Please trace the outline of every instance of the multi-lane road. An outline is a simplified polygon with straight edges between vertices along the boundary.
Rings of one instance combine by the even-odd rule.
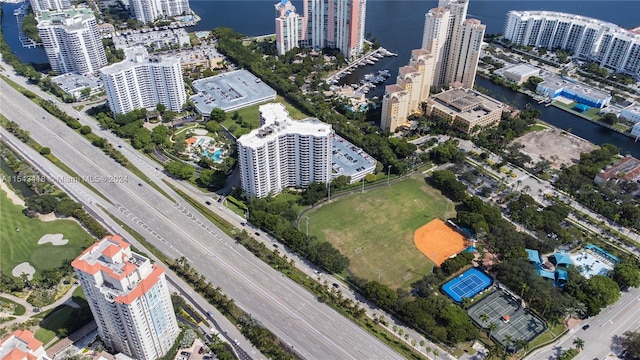
[[[556,359],[560,351],[565,351],[574,346],[573,341],[577,338],[584,340],[584,348],[574,360],[584,360],[616,358],[622,351],[618,338],[626,331],[637,331],[640,327],[640,289],[633,288],[628,291],[622,293],[620,300],[614,304],[602,310],[600,314],[586,320],[578,326],[569,330],[569,333],[549,346],[533,352],[524,359],[533,360],[552,360]],[[589,325],[586,330],[581,327]]]
[[[113,161],[83,138],[47,113],[4,82],[0,81],[0,100],[3,115],[30,132],[32,138],[44,146],[49,147],[56,156],[80,176],[95,179],[104,179],[90,184],[98,191],[107,197],[108,201],[90,193],[78,191],[77,195],[88,208],[99,206],[142,234],[150,242],[168,256],[174,258],[185,256],[197,270],[235,300],[238,305],[252,315],[307,359],[401,359],[400,355],[318,300],[303,288],[262,262],[200,215],[186,203],[173,202],[152,189],[146,182]],[[44,158],[37,158],[38,166],[46,168],[55,167]],[[75,181],[62,175],[57,181]]]

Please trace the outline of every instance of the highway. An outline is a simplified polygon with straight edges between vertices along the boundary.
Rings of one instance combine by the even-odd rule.
[[[84,113],[73,108],[73,104],[63,103],[51,95],[42,91],[36,86],[27,82],[24,77],[12,77],[12,80],[47,100],[52,101],[60,108],[70,115],[75,117],[84,125],[90,126],[93,132],[105,138],[134,164],[141,171],[167,193],[175,199],[181,198],[163,182],[170,184],[204,205],[207,201],[212,202],[217,199],[217,195],[204,193],[190,184],[165,176],[161,167],[150,158],[143,156],[126,141],[121,140],[118,136],[109,131],[103,129],[95,120]],[[392,327],[395,326],[409,336],[408,340],[399,335],[394,334],[400,341],[404,341],[407,346],[412,346],[426,357],[431,359],[434,355],[426,349],[438,349],[440,353],[440,358],[454,358],[438,345],[431,342],[418,332],[410,328],[359,295],[347,287],[341,287],[340,291],[346,296],[356,301],[366,309],[368,317],[372,319],[378,316],[383,316],[389,320],[389,330],[393,335]],[[260,236],[253,236],[258,229],[252,228],[245,218],[236,214],[222,204],[214,202],[209,209],[229,223],[241,229],[241,223],[246,223],[248,232],[253,238],[269,247],[277,240],[259,230]],[[296,267],[312,277],[317,277],[314,271],[320,270],[300,257],[285,246],[281,245],[279,252],[295,260]],[[325,273],[321,280],[330,283],[341,281]],[[417,342],[424,341],[424,346],[412,345],[411,339]]]
[[[230,344],[237,353],[241,360],[256,359],[265,359],[264,355],[257,351],[248,340],[247,341],[237,328],[202,297],[199,293],[192,291],[190,286],[169,269],[166,267],[166,277],[171,286],[178,292],[196,309],[205,317],[208,311],[211,315],[210,317],[219,325],[220,339]],[[138,242],[135,238],[125,231],[99,207],[89,205],[84,208],[111,233],[119,233],[138,249],[144,249],[143,245]],[[0,128],[0,137],[5,144],[9,146],[30,164],[36,163],[40,156],[37,151],[29,147],[23,146],[21,142],[11,134],[5,133],[4,129]],[[78,202],[85,202],[82,200],[95,201],[88,193],[92,192],[82,184],[70,182],[59,182],[58,184],[61,189],[68,193]],[[39,170],[44,172],[45,176],[51,179],[62,179],[66,173],[54,166],[45,168],[39,167]],[[153,261],[160,262],[153,254],[147,254]],[[85,198],[79,198],[73,194],[83,194]],[[237,344],[232,340],[238,340]],[[211,331],[206,332],[211,335]]]
[[[174,202],[161,195],[145,182],[103,154],[101,150],[89,144],[86,140],[23,96],[4,82],[0,82],[0,101],[3,115],[30,132],[32,138],[44,146],[50,147],[53,154],[80,176],[106,179],[115,175],[124,180],[114,182],[100,181],[90,184],[108,198],[109,202],[77,188],[73,190],[86,206],[93,207],[98,205],[143,235],[155,246],[171,258],[185,256],[201,274],[218,286],[240,306],[307,359],[401,359],[399,355],[347,319],[323,304],[303,288],[262,262],[217,228],[186,203]],[[39,167],[50,167],[54,166],[43,158],[39,158]],[[74,182],[63,175],[58,181]]]
[[[600,314],[584,321],[559,340],[550,345],[528,355],[525,359],[536,360],[546,359],[555,360],[560,351],[574,347],[573,342],[576,338],[584,339],[584,349],[573,359],[580,360],[606,359],[610,355],[619,355],[622,350],[617,340],[620,335],[627,331],[637,331],[640,327],[640,289],[632,288],[622,294],[620,300],[614,304],[602,310]],[[581,327],[588,324],[589,328],[584,331]]]

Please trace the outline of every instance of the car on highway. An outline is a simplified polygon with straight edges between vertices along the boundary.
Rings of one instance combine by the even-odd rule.
[[[256,236],[260,236],[260,233],[259,232],[255,232],[255,234]]]
[[[244,226],[247,224],[244,222],[239,223],[242,225],[240,226]]]
[[[275,248],[276,248],[280,247],[276,244],[273,244],[274,249]]]
[[[314,270],[314,273],[319,276],[320,274],[321,276],[321,272],[317,270]]]
[[[587,324],[583,326],[582,329],[585,330],[589,329],[591,327],[589,326],[591,325]]]
[[[212,203],[209,201],[205,201],[206,206],[207,205],[211,205]]]
[[[339,288],[339,284],[335,283],[334,283],[331,285],[335,288]]]

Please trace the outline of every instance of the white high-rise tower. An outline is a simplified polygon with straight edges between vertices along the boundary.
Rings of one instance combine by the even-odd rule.
[[[131,357],[142,360],[154,360],[163,356],[169,351],[180,332],[172,305],[164,270],[141,255],[131,251],[130,245],[119,236],[108,236],[97,242],[82,253],[71,264],[78,277],[97,325],[100,337],[111,352],[121,352]]]

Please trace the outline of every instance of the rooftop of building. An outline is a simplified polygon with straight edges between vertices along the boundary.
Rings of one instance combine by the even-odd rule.
[[[415,68],[411,66],[403,66],[399,68],[399,75],[404,76],[414,73],[418,73],[418,70]]]
[[[456,88],[444,92],[433,95],[432,99],[443,108],[440,109],[451,114],[455,114],[471,122],[481,118],[483,116],[497,110],[502,110],[505,105],[496,100],[471,89]]]
[[[279,104],[270,103],[260,106],[259,110],[264,122],[260,128],[252,130],[249,134],[245,134],[236,141],[243,146],[252,148],[256,148],[282,135],[289,134],[296,134],[306,136],[328,136],[332,133],[332,129],[331,125],[324,123],[317,119],[313,118],[308,118],[301,121],[297,121],[290,118],[284,107]]]
[[[355,174],[367,170],[372,170],[375,168],[377,161],[362,149],[354,145],[345,139],[336,134],[333,134],[332,157],[332,175],[334,178],[341,175],[352,177]]]
[[[431,55],[431,54],[428,50],[421,48],[419,49],[413,49],[412,52],[412,57],[415,57],[423,55]]]
[[[638,28],[630,30],[621,27],[615,24],[601,20],[569,13],[546,11],[525,11],[513,10],[508,12],[507,16],[514,14],[523,17],[540,17],[549,18],[553,17],[561,20],[572,21],[572,22],[579,21],[584,23],[603,27],[608,29],[608,31],[622,33],[632,37],[636,37],[640,38],[640,32],[635,32]]]
[[[230,111],[235,110],[269,100],[275,99],[276,95],[276,91],[263,82],[249,71],[242,69],[194,81],[191,86],[199,93],[190,97],[190,99],[195,105],[198,111],[202,114],[209,115],[214,108],[219,108],[225,111]]]
[[[575,94],[581,96],[599,99],[605,99],[611,96],[610,94],[604,91],[590,87],[584,84],[579,83],[570,79],[564,78],[560,76],[545,73],[543,82],[539,83],[538,86],[556,91],[563,89],[570,91]]]
[[[61,75],[52,78],[52,81],[65,92],[69,94],[72,94],[77,91],[80,91],[85,88],[89,88],[94,89],[102,87],[102,83],[99,78],[88,74],[80,75],[78,74],[69,73]]]
[[[91,275],[95,275],[100,272],[103,274],[99,277],[103,283],[98,284],[106,296],[110,296],[113,300],[123,303],[129,303],[146,292],[146,290],[155,284],[164,270],[152,264],[149,259],[130,250],[130,244],[117,235],[111,235],[100,240],[81,253],[71,264],[74,269]]]
[[[53,11],[48,10],[42,11],[37,18],[38,26],[50,26],[55,25],[73,28],[76,23],[76,20],[80,21],[91,18],[95,19],[95,15],[89,8],[81,7],[75,7],[69,9]]]
[[[534,66],[524,63],[520,64],[516,64],[507,66],[495,71],[498,72],[498,70],[503,73],[509,73],[521,76],[528,75],[534,73],[539,73],[540,71],[539,67]]]
[[[405,92],[406,90],[401,86],[397,84],[390,84],[392,85],[387,85],[385,88],[385,94],[391,94],[401,92]]]
[[[640,103],[633,103],[633,104],[623,109],[623,111],[635,114],[639,114],[640,116]]]
[[[33,354],[42,347],[43,343],[35,338],[33,333],[28,330],[15,330],[0,342],[0,360],[21,360],[26,359],[30,360],[43,359],[49,359],[43,356],[38,357]]]
[[[640,160],[629,155],[623,159],[611,165],[600,171],[596,176],[606,181],[613,179],[621,179],[627,181],[632,181],[640,179]]]
[[[172,66],[179,63],[179,59],[172,57],[165,57],[154,55],[151,57],[145,48],[141,46],[134,47],[125,49],[125,60],[102,68],[99,71],[105,74],[114,74],[143,65],[160,66]]]

